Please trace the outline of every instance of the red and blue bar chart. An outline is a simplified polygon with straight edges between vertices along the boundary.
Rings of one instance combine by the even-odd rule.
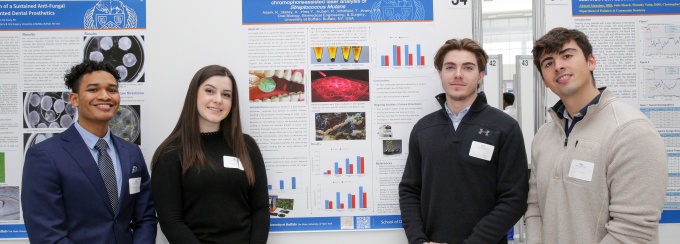
[[[409,45],[403,45],[403,56],[402,53],[402,46],[396,45],[392,45],[392,55],[381,55],[380,60],[381,66],[387,67],[388,66],[425,66],[425,57],[421,53],[421,44],[416,44],[415,58],[413,53],[410,52],[413,51],[409,49]]]
[[[359,186],[358,189],[359,190],[357,199],[357,194],[353,194],[349,193],[347,195],[346,201],[343,202],[342,196],[341,192],[336,192],[335,201],[331,200],[325,200],[325,206],[324,208],[329,210],[332,209],[366,209],[367,207],[368,197],[367,193],[363,191],[363,186]]]
[[[334,162],[334,170],[328,169],[322,173],[325,175],[331,175],[336,174],[334,175],[351,174],[364,174],[365,172],[365,158],[360,156],[356,156],[356,162],[354,163],[350,163],[350,158],[345,158],[345,167],[340,167],[339,162]],[[344,168],[344,173],[343,171]]]

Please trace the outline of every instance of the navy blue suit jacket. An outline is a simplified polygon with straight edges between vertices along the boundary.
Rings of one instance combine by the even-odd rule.
[[[142,153],[138,146],[111,134],[121,164],[122,180],[117,215],[111,210],[106,188],[96,162],[76,128],[72,125],[65,131],[29,148],[26,154],[23,171],[21,200],[25,225],[31,243],[114,243],[118,244],[129,243],[155,243],[157,220],[150,194],[150,177]],[[140,193],[130,194],[129,179],[141,177]]]

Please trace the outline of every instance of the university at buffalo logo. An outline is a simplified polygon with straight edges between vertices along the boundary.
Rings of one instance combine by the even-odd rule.
[[[425,10],[420,0],[378,0],[373,4],[371,17],[373,21],[403,21],[420,20],[424,20],[425,16]]]
[[[95,6],[87,10],[84,17],[84,25],[85,29],[103,29],[126,28],[137,28],[137,16],[134,10],[124,4],[119,0],[100,0]]]

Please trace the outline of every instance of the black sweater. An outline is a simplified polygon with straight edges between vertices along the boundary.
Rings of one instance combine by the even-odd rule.
[[[262,155],[254,139],[245,134],[246,142],[254,168],[256,182],[254,186],[249,186],[245,172],[239,169],[225,168],[223,164],[223,156],[234,156],[233,150],[227,144],[220,133],[201,134],[201,143],[204,152],[210,160],[203,169],[199,170],[195,167],[190,168],[186,173],[182,175],[179,149],[166,150],[160,157],[152,172],[151,185],[153,197],[162,231],[170,243],[179,243],[183,244],[198,243],[266,243],[268,236],[269,226],[267,178]]]
[[[409,144],[409,152],[402,180],[399,186],[400,205],[403,225],[410,244],[417,244],[430,241],[453,244],[462,243],[507,243],[507,233],[526,211],[528,188],[527,159],[522,132],[517,122],[505,113],[488,105],[482,91],[473,103],[456,130],[444,107],[445,95],[441,94],[436,97],[443,108],[430,114],[418,121],[411,132]],[[490,161],[470,156],[470,151],[473,141],[494,146]]]

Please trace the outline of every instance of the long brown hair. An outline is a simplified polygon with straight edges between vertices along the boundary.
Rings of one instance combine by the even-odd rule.
[[[203,152],[200,137],[199,122],[199,114],[197,110],[197,98],[200,85],[212,76],[226,76],[232,81],[232,106],[230,112],[227,117],[220,122],[220,127],[224,137],[229,145],[233,150],[236,157],[239,158],[244,168],[249,183],[252,187],[255,181],[254,170],[242,130],[239,107],[239,98],[237,85],[233,74],[225,67],[217,65],[209,65],[198,70],[192,79],[188,89],[183,107],[178,121],[175,127],[168,137],[162,142],[155,152],[152,159],[152,169],[158,163],[158,159],[162,154],[174,149],[181,149],[181,155],[182,174],[185,174],[191,166],[196,166],[199,170],[206,166],[206,160],[210,160]],[[174,145],[173,142],[179,142],[179,145]]]

